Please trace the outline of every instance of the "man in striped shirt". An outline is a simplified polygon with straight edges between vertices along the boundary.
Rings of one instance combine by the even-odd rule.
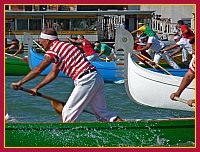
[[[35,95],[38,90],[55,79],[60,71],[61,71],[69,77],[74,80],[75,87],[72,92],[62,111],[62,122],[75,122],[77,118],[85,108],[88,103],[99,121],[111,121],[109,122],[118,121],[123,121],[118,116],[108,111],[107,111],[105,98],[104,93],[104,81],[100,73],[96,69],[86,58],[80,50],[75,46],[71,44],[64,42],[59,41],[57,36],[57,32],[52,29],[46,29],[41,32],[40,38],[40,42],[45,50],[47,50],[43,61],[28,74],[21,80],[16,83],[12,83],[13,86],[15,86],[14,90],[18,90],[22,84],[34,78],[38,75],[53,62],[52,70],[49,73],[36,87],[32,89]]]

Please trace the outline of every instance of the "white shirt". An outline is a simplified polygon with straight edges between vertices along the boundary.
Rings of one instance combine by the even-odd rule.
[[[187,51],[188,51],[188,53],[192,54],[193,51],[192,46],[189,42],[189,39],[185,38],[181,38],[180,41],[179,41],[175,44],[179,45],[179,46]]]
[[[164,42],[163,44],[163,42],[159,40],[155,37],[151,36],[153,37],[149,37],[148,40],[147,44],[148,43],[151,43],[152,44],[150,48],[148,49],[153,50],[157,53],[161,50],[166,46]]]

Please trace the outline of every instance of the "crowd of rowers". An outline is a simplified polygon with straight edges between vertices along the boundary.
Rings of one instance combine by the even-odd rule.
[[[142,54],[148,58],[152,58],[151,57],[148,52],[148,51],[153,50],[155,52],[153,61],[156,63],[159,63],[160,59],[163,58],[167,61],[169,65],[173,67],[175,69],[179,69],[180,67],[173,61],[171,57],[177,53],[181,51],[182,51],[182,62],[187,62],[188,60],[188,54],[192,54],[192,58],[189,65],[189,69],[183,78],[178,89],[173,93],[171,93],[170,97],[173,101],[177,96],[179,98],[187,86],[194,80],[195,76],[195,36],[192,30],[186,25],[184,23],[181,19],[177,21],[177,26],[180,30],[180,32],[177,32],[174,36],[174,41],[176,42],[175,44],[168,47],[166,47],[166,45],[163,41],[159,40],[156,34],[151,28],[147,26],[142,23],[139,23],[138,27],[140,27],[138,29],[131,32],[133,34],[137,33],[141,33],[140,37],[137,39],[135,39],[135,44],[134,52],[141,51],[141,55]],[[187,104],[192,107],[195,102],[196,101],[192,99],[187,101]],[[168,51],[174,49],[177,48],[176,50],[169,54],[168,55]],[[141,47],[140,43],[145,43],[145,45]]]
[[[195,39],[195,36],[192,30],[186,25],[184,23],[181,19],[177,23],[178,32],[174,34],[174,38],[175,44],[171,45],[172,46],[167,47],[164,41],[160,40],[156,34],[150,27],[143,24],[144,23],[139,23],[138,25],[138,29],[131,32],[133,34],[139,33],[139,37],[135,38],[134,44],[135,43],[133,52],[139,51],[145,56],[150,59],[152,58],[150,55],[152,50],[154,51],[154,55],[153,60],[157,65],[163,57],[165,59],[169,65],[175,69],[180,69],[179,65],[172,59],[173,56],[181,51],[182,51],[182,62],[186,65],[190,64],[189,65],[190,68],[194,60],[194,49],[192,45]],[[188,61],[188,54],[191,54],[192,56],[190,63]],[[147,59],[143,59],[139,58],[140,61],[145,62],[143,61]],[[169,51],[174,49],[176,50],[169,53]]]
[[[191,42],[194,38],[194,34],[190,28],[186,25],[184,23],[181,19],[177,23],[177,27],[180,28],[179,32],[178,32],[174,34],[174,38],[175,44],[168,47],[166,47],[166,45],[164,41],[160,40],[154,31],[148,26],[143,23],[138,23],[138,29],[131,32],[132,35],[133,33],[134,41],[134,46],[133,51],[140,51],[142,55],[143,55],[149,59],[151,59],[152,57],[152,51],[154,52],[153,57],[153,64],[157,64],[160,62],[161,58],[165,59],[170,66],[175,69],[180,69],[179,65],[172,59],[173,56],[181,51],[182,51],[182,61],[184,64],[190,67],[194,59],[194,51],[192,47]],[[110,47],[112,46],[106,44],[99,41],[96,41],[93,46],[90,41],[86,39],[83,35],[78,35],[76,40],[67,36],[66,40],[76,44],[83,52],[88,60],[91,61],[96,61],[105,60],[106,62],[113,61],[117,61],[116,53],[115,52],[114,47]],[[12,40],[12,41],[10,46],[6,48],[6,52],[16,47],[19,49],[12,55],[16,55],[19,53],[23,50],[23,42],[16,39]],[[142,63],[149,62],[145,58],[138,57],[138,58]],[[192,54],[193,56],[191,61],[189,65],[188,58],[188,54]],[[176,47],[175,51],[169,53],[168,51],[175,49]],[[103,54],[106,58],[100,58]],[[134,36],[137,34],[137,37]]]
[[[106,62],[115,61],[117,60],[116,55],[114,51],[114,48],[104,43],[99,42],[101,41],[96,41],[94,44],[94,45],[82,35],[78,35],[76,40],[67,36],[66,39],[72,43],[76,44],[77,47],[81,50],[82,50],[86,57],[89,61],[98,61],[105,60]],[[18,41],[17,39],[13,39],[11,42],[11,44],[8,48],[7,46],[5,50],[7,52],[12,49],[17,48],[17,50],[13,55],[15,56],[21,52],[23,50],[24,46],[22,41]],[[100,58],[103,54],[106,57],[104,58]]]

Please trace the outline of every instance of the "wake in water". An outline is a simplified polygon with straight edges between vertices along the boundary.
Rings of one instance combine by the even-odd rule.
[[[7,113],[5,117],[6,122],[17,122],[17,120],[13,117],[11,116]]]

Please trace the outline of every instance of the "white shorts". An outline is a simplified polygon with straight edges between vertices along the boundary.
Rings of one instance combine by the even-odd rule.
[[[159,63],[161,58],[164,58],[166,60],[169,65],[175,69],[179,69],[181,68],[177,65],[179,64],[177,64],[173,61],[171,57],[169,57],[169,55],[165,52],[166,53],[156,52],[154,56],[154,62],[158,64]]]
[[[100,61],[98,54],[99,53],[94,53],[96,54],[93,54],[89,56],[85,57],[90,61]]]
[[[114,61],[118,60],[116,58],[116,53],[115,55],[114,49],[112,49],[110,55],[106,57],[106,60],[110,60]]]

